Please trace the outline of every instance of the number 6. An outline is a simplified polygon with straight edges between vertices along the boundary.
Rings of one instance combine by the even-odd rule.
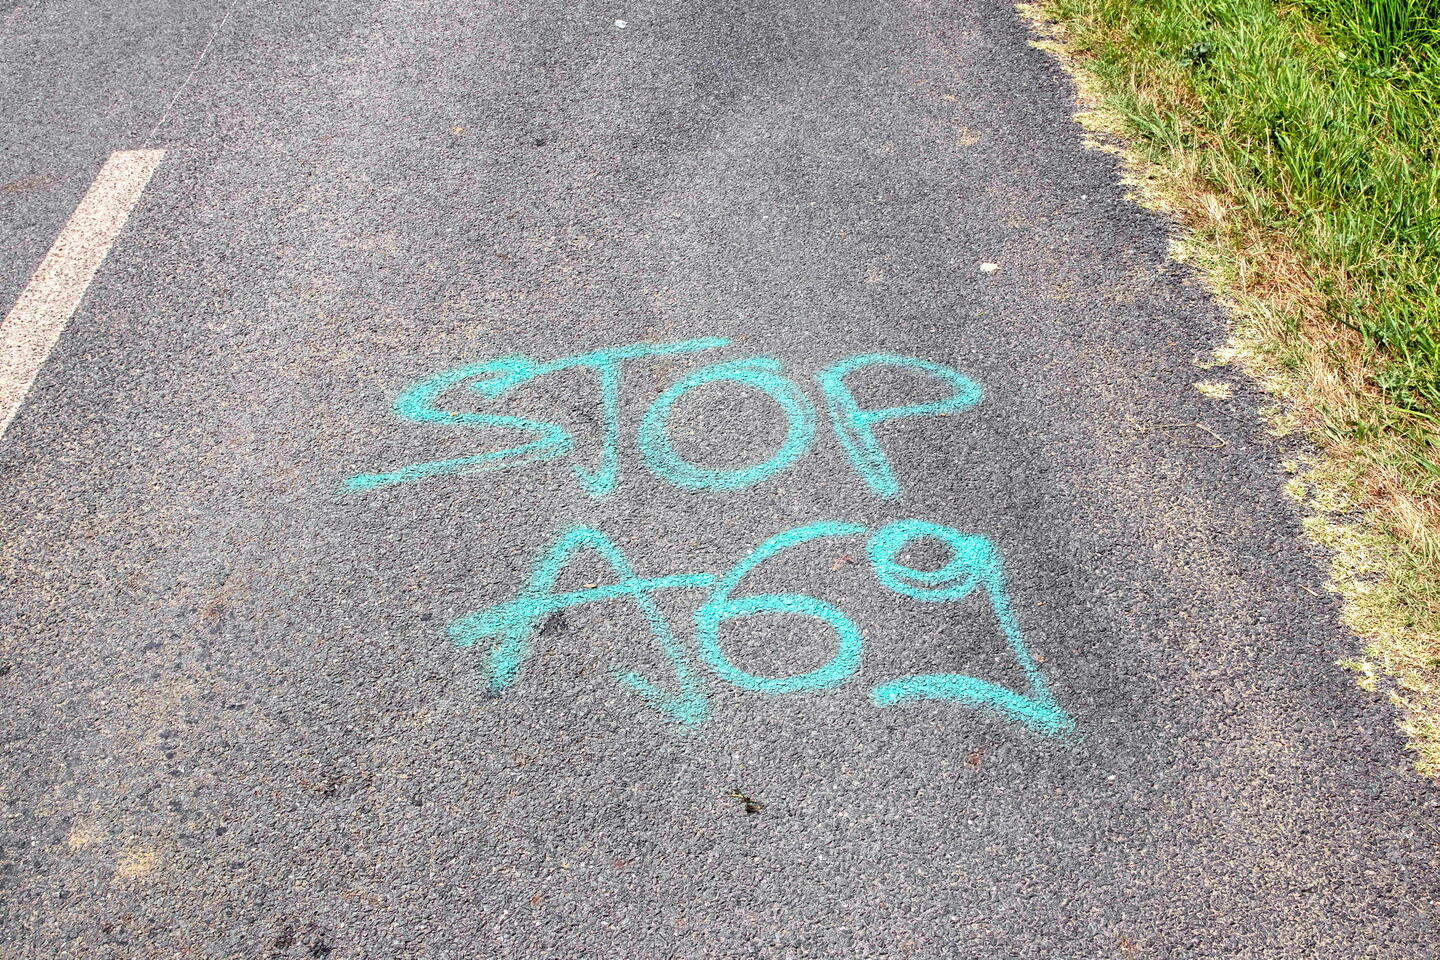
[[[860,665],[863,641],[859,630],[847,616],[833,606],[812,596],[797,594],[758,594],[733,600],[730,595],[744,576],[764,561],[793,546],[821,538],[849,536],[865,532],[864,526],[826,521],[815,523],[784,532],[768,539],[729,571],[695,615],[697,645],[701,657],[720,678],[742,689],[775,694],[836,687],[857,671]],[[736,667],[726,656],[719,645],[718,628],[724,620],[761,614],[789,614],[814,617],[827,623],[835,632],[838,641],[835,656],[810,672],[782,677],[762,677]]]

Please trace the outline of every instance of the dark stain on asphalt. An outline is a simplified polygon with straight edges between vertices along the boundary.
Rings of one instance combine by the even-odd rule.
[[[58,182],[54,176],[49,174],[38,174],[16,179],[0,185],[0,192],[9,193],[16,193],[32,191],[47,188]]]
[[[727,795],[727,796],[740,802],[743,806],[744,812],[748,815],[757,815],[763,811],[764,805],[760,802],[749,796],[737,788],[732,788]]]
[[[292,927],[286,925],[276,936],[272,942],[272,949],[279,951],[285,951],[295,944],[295,933]]]

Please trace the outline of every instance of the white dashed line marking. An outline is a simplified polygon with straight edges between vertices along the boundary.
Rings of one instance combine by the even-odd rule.
[[[0,437],[6,431],[112,245],[164,154],[163,150],[117,151],[110,156],[0,327]]]

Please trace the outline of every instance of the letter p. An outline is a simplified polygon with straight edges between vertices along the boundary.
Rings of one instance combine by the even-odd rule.
[[[932,362],[893,354],[869,354],[850,357],[830,366],[818,376],[837,437],[856,471],[871,489],[886,499],[893,499],[899,496],[899,486],[890,463],[874,433],[874,426],[885,421],[911,417],[939,415],[963,411],[977,404],[983,396],[979,385],[951,368]],[[951,385],[954,392],[947,399],[925,403],[865,410],[860,407],[844,381],[847,376],[858,369],[872,366],[888,366],[923,372]]]

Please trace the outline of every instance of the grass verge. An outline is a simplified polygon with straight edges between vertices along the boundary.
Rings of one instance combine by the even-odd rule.
[[[1334,556],[1330,584],[1344,599],[1343,620],[1366,644],[1345,665],[1366,688],[1384,691],[1396,705],[1420,774],[1440,778],[1440,272],[1440,0],[1306,0],[1298,5],[1268,0],[1046,0],[1019,8],[1076,80],[1082,109],[1078,117],[1101,147],[1119,153],[1135,199],[1178,223],[1174,256],[1193,265],[1232,317],[1230,341],[1217,355],[1255,376],[1279,401],[1269,414],[1276,430],[1306,435],[1315,454],[1285,465],[1295,474],[1287,489],[1306,505],[1306,530]]]

